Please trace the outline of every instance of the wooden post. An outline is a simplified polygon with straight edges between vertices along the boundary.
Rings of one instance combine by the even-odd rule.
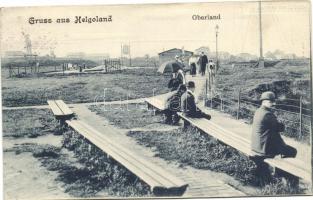
[[[20,67],[18,65],[18,76],[19,74],[20,69],[19,71],[19,69]]]
[[[239,119],[240,107],[240,92],[241,92],[239,88],[238,97],[238,102],[237,115],[237,121]]]
[[[221,107],[221,111],[223,111],[223,100],[221,95],[220,97]]]
[[[55,71],[57,71],[56,68],[56,64],[55,67]]]
[[[207,97],[208,81],[207,77],[206,79],[206,86],[205,93],[205,97],[204,101],[205,99],[204,106],[206,105]]]
[[[302,138],[302,96],[300,96],[300,103],[299,101],[300,105],[300,107],[299,105],[300,109],[299,117],[300,123],[299,121],[300,128],[299,126],[300,132],[300,137],[298,138]]]
[[[212,88],[210,90],[210,103],[212,109],[213,106],[213,101]]]
[[[26,64],[24,67],[25,74],[26,76],[27,71]]]
[[[62,66],[63,75],[64,77],[65,66],[64,62]]]
[[[12,67],[13,66],[9,65],[9,77],[12,77]]]

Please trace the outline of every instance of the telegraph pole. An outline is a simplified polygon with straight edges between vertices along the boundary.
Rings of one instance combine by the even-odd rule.
[[[263,49],[263,45],[262,30],[262,15],[261,10],[262,12],[261,5],[261,0],[259,2],[259,30],[260,34],[259,32],[260,40],[260,54],[259,63],[259,67],[262,67],[263,69],[264,65]]]
[[[218,55],[218,35],[219,31],[218,33],[219,26],[217,24],[215,28],[216,34],[216,63],[215,74],[218,68],[219,68]]]
[[[132,66],[131,59],[131,50],[130,41],[129,44],[129,62],[130,68]]]

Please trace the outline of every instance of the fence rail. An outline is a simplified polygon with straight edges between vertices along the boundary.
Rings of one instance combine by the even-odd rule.
[[[255,111],[260,105],[251,99],[243,98],[243,93],[241,89],[239,89],[237,97],[228,96],[221,94],[215,94],[214,96],[211,88],[210,91],[205,92],[208,99],[206,99],[212,109],[216,108],[222,111],[226,111],[225,108],[227,108],[231,111],[236,113],[236,118],[239,120],[243,113],[243,108],[249,111],[244,113],[244,115],[248,116],[253,119],[253,114]],[[288,108],[296,108],[299,112],[287,110],[279,108],[272,108],[277,112],[289,114],[295,116],[291,119],[287,118],[287,120],[284,114],[282,118],[280,115],[280,120],[285,122],[289,122],[288,125],[285,125],[286,128],[299,131],[299,137],[301,138],[304,133],[310,134],[312,129],[311,120],[311,116],[302,112],[310,113],[312,109],[303,108],[303,98],[301,97],[298,99],[284,98],[284,100],[291,100],[295,102],[299,103],[299,105],[285,104],[277,104],[277,106]],[[247,108],[247,105],[251,106],[256,109],[254,110],[250,108]],[[206,90],[211,87],[206,86]],[[205,84],[208,84],[207,80]],[[308,121],[309,118],[309,123]]]

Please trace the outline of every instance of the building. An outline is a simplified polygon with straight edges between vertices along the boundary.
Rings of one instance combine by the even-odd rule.
[[[82,52],[74,52],[67,54],[67,57],[71,59],[81,59],[85,58],[86,54]]]
[[[159,63],[161,64],[168,61],[173,61],[175,60],[175,56],[178,55],[183,57],[183,61],[188,64],[189,59],[194,53],[190,51],[180,49],[176,48],[173,48],[159,53]]]
[[[22,51],[6,51],[4,55],[5,58],[13,58],[20,57],[24,57],[25,53]]]

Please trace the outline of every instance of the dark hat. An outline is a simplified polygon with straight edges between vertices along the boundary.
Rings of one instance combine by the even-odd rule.
[[[195,85],[194,81],[190,81],[187,83],[187,87],[190,88],[194,88],[195,86]]]
[[[268,100],[275,101],[276,98],[274,93],[270,91],[266,91],[268,92],[263,92],[260,98],[260,101],[264,100]]]
[[[185,84],[180,84],[178,88],[178,91],[185,92],[187,89]]]

